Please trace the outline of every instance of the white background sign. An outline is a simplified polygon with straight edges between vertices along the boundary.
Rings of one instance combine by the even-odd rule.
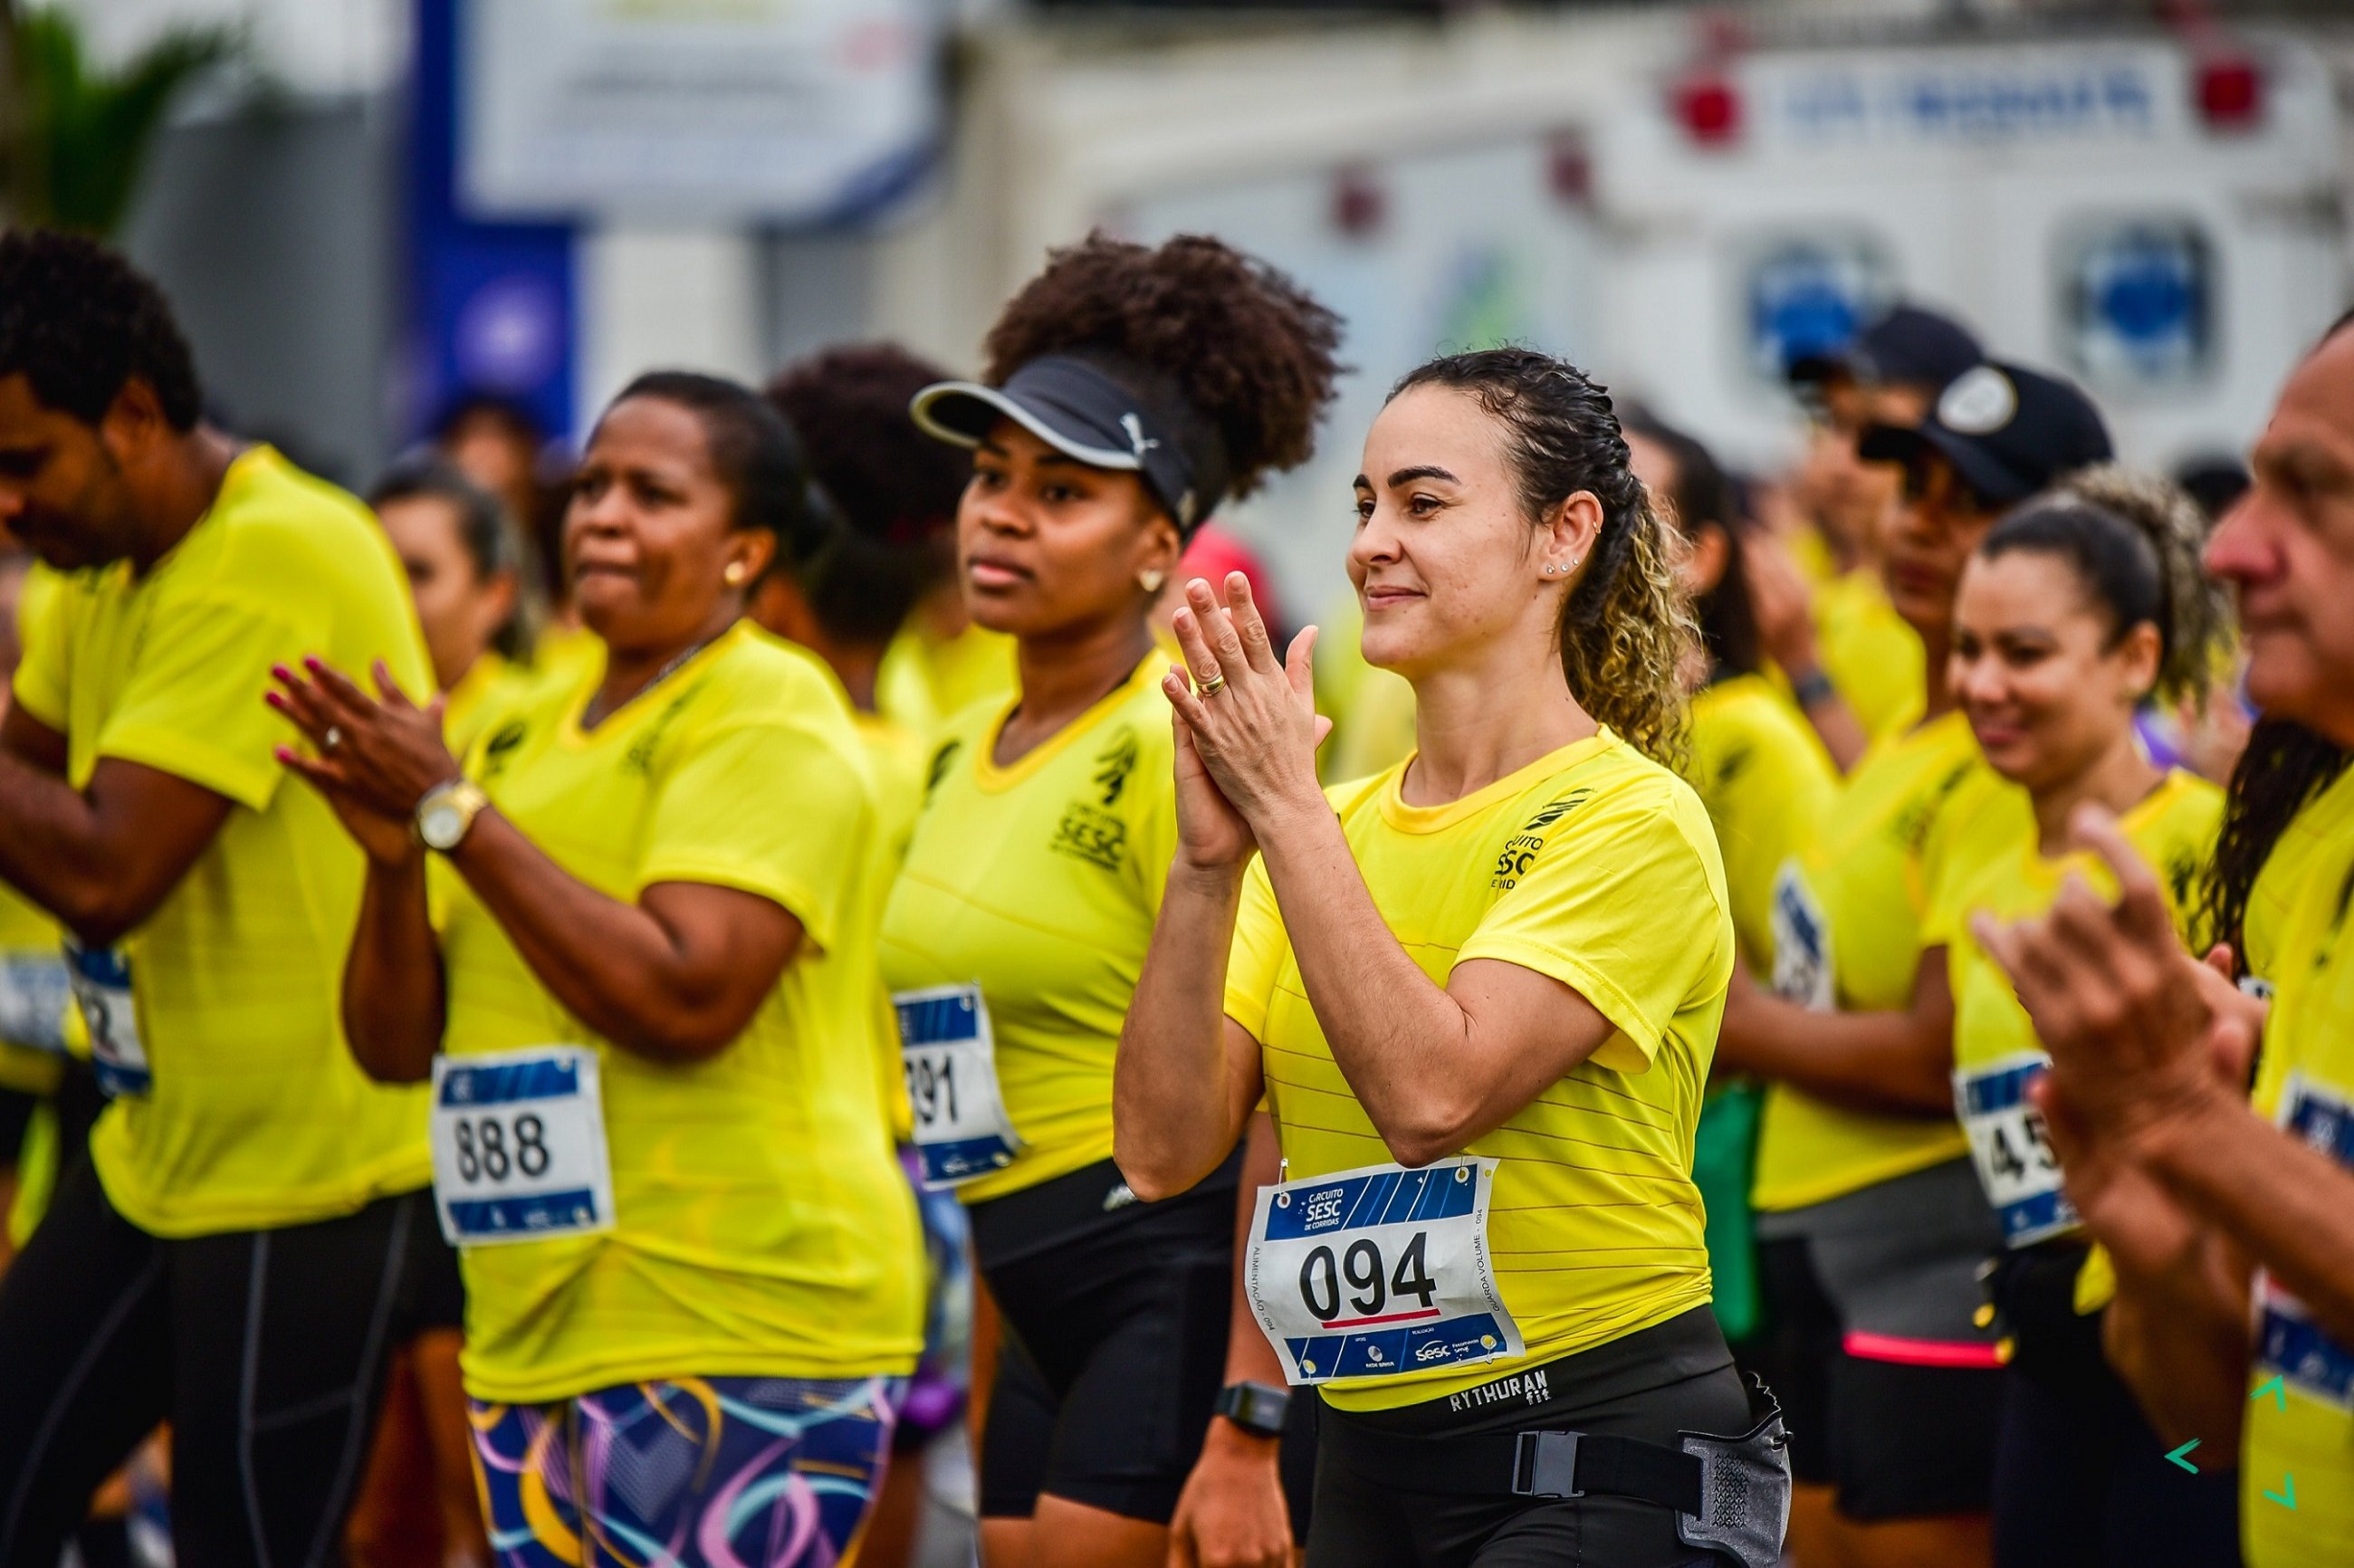
[[[459,185],[466,205],[482,217],[589,216],[711,223],[732,221],[817,224],[871,217],[910,191],[941,132],[938,10],[926,0],[463,0]]]

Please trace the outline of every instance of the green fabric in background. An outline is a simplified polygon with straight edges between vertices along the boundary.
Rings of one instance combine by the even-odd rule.
[[[1696,1132],[1693,1176],[1705,1205],[1705,1238],[1713,1280],[1713,1309],[1727,1340],[1737,1343],[1750,1337],[1758,1328],[1762,1307],[1750,1195],[1762,1095],[1759,1085],[1737,1081],[1708,1095]]]

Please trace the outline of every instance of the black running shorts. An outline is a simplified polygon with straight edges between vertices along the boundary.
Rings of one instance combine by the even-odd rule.
[[[981,1513],[985,1518],[1028,1518],[1042,1492],[1155,1524],[1168,1522],[1195,1462],[1223,1378],[1230,1313],[1238,1156],[1190,1192],[1153,1204],[1135,1201],[1110,1160],[971,1208],[975,1253],[1005,1328],[979,1458]],[[1311,1400],[1294,1400],[1308,1428]]]

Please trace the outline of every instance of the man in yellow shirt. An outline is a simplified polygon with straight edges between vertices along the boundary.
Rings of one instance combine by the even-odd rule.
[[[2168,1441],[2200,1438],[2223,1465],[2236,1445],[2242,1469],[2242,1543],[2250,1568],[2354,1561],[2354,835],[2341,830],[2301,849],[2308,860],[2277,929],[2271,1007],[2253,1113],[2241,1091],[2257,1026],[2238,994],[2175,950],[2159,879],[2107,821],[2093,820],[2080,829],[2116,872],[2122,895],[2114,906],[2080,885],[2062,894],[2049,916],[2004,928],[1982,919],[1976,934],[2008,970],[2054,1062],[2041,1102],[2074,1206],[2114,1261],[2117,1293],[2106,1323],[2107,1351]],[[2354,739],[2354,317],[2347,317],[2293,374],[2254,455],[2255,487],[2209,542],[2207,567],[2239,588],[2252,702],[2344,747]]]
[[[1960,323],[1918,306],[1899,305],[1866,328],[1843,351],[1802,356],[1790,366],[1790,380],[1813,421],[1808,453],[1793,482],[1798,501],[1814,520],[1829,557],[1828,569],[1809,588],[1802,569],[1771,550],[1754,551],[1751,570],[1766,649],[1842,772],[1853,768],[1869,742],[1903,730],[1922,698],[1926,674],[1920,640],[1892,607],[1881,573],[1886,530],[1899,498],[1899,470],[1860,454],[1858,440],[1870,425],[1918,426],[1946,386],[1984,359],[1978,343]]]
[[[426,652],[389,547],[355,499],[202,425],[192,357],[154,285],[92,241],[21,231],[0,237],[0,520],[66,579],[34,629],[0,732],[0,876],[59,921],[99,1077],[114,1097],[0,1295],[0,1562],[51,1563],[98,1484],[160,1420],[175,1430],[175,1546],[184,1564],[313,1561],[340,1524],[366,1446],[387,1347],[400,1338],[414,1250],[434,1242],[421,1099],[371,1085],[350,1061],[336,1020],[342,948],[356,909],[361,862],[315,794],[286,783],[272,753],[286,733],[261,701],[271,666],[315,654],[351,669],[381,662],[411,691],[427,691]]]

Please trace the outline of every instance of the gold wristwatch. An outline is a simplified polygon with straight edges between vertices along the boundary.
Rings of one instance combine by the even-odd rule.
[[[476,783],[461,778],[443,783],[428,791],[419,802],[415,815],[415,832],[426,848],[447,854],[462,842],[478,814],[490,803],[486,792]]]

